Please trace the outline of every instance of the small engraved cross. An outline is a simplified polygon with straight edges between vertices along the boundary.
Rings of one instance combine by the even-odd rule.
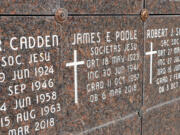
[[[146,55],[150,55],[150,84],[152,84],[152,73],[153,75],[152,71],[153,57],[154,54],[157,54],[157,51],[153,51],[153,43],[151,41],[151,51],[150,52],[146,52]]]
[[[74,50],[74,62],[68,63],[67,62],[66,67],[74,67],[74,82],[75,96],[75,104],[78,104],[78,79],[77,70],[77,66],[85,64],[85,62],[83,61],[77,61],[77,50]]]

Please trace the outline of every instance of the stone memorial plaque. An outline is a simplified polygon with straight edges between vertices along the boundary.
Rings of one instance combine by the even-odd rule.
[[[154,109],[150,110],[144,114],[143,119],[143,135],[179,135],[180,131],[180,102],[176,102],[162,106],[160,106]]]
[[[69,13],[74,14],[110,14],[139,14],[141,10],[143,7],[143,0],[111,0],[113,1],[107,0],[59,0],[61,1],[60,3],[61,7],[62,7],[68,10]]]
[[[60,81],[59,77],[60,73],[59,69],[60,61],[60,39],[59,35],[60,31],[60,25],[55,22],[53,17],[0,17],[0,87],[0,98],[1,96],[0,105],[0,135],[45,135],[56,134],[56,125],[57,121],[56,116],[57,114],[61,113],[61,104],[59,95],[60,93],[60,88],[58,80]]]
[[[180,0],[146,0],[146,7],[152,15],[153,14],[180,14]]]
[[[142,85],[143,53],[144,49],[143,42],[143,31],[142,22],[139,17],[69,17],[67,21],[62,26],[63,33],[61,37],[62,43],[62,62],[60,70],[63,70],[63,80],[62,97],[63,101],[62,106],[62,116],[58,116],[62,125],[58,126],[61,132],[75,133],[75,134],[95,127],[126,116],[135,112],[141,107],[142,89]]]
[[[57,9],[60,8],[60,0],[1,0],[0,3],[0,14],[33,14],[44,15],[54,14]]]
[[[179,16],[163,16],[165,17],[158,16],[150,17],[145,24],[145,55],[144,78],[144,102],[146,107],[151,107],[157,104],[172,100],[174,98],[176,98],[180,96],[180,20]]]

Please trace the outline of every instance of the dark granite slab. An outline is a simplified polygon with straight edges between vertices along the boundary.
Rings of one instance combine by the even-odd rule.
[[[55,22],[54,17],[0,17],[0,38],[1,42],[0,51],[0,75],[1,73],[0,82],[0,120],[0,129],[1,135],[13,135],[17,134],[30,135],[42,135],[56,134],[56,115],[61,113],[61,102],[59,97],[60,93],[60,82],[62,82],[61,78],[62,76],[59,70],[60,60],[60,38],[59,34],[61,30],[60,25]]]
[[[100,14],[139,14],[143,6],[143,0],[111,0],[113,1],[107,0],[61,0],[61,7],[62,7],[68,10],[69,13],[74,14],[97,14],[95,13]]]
[[[61,93],[63,101],[62,105],[63,111],[62,116],[59,116],[60,122],[59,128],[61,132],[76,133],[82,132],[92,128],[128,115],[137,111],[141,107],[142,89],[142,85],[143,53],[144,49],[143,42],[143,31],[142,22],[139,17],[69,17],[67,21],[62,26],[62,57],[63,61],[60,70],[63,70],[63,89]],[[78,66],[75,68],[74,64]],[[75,63],[71,62],[78,61]]]
[[[1,0],[0,3],[0,14],[36,14],[41,15],[46,14],[44,15],[50,14],[54,14],[57,9],[60,8],[60,0]]]
[[[153,17],[149,17],[149,18],[145,24],[145,54],[144,77],[144,103],[147,108],[151,107],[157,104],[165,102],[171,100],[180,96],[180,40],[179,42],[180,35],[180,20],[179,16],[157,16]],[[151,80],[152,77],[152,82]]]
[[[153,14],[180,14],[180,0],[146,0],[146,7],[152,15]]]
[[[162,106],[160,106],[154,109],[150,110],[144,114],[143,121],[143,135],[179,135],[180,131],[180,103],[179,101],[177,102],[172,103]]]
[[[128,117],[123,119],[123,120],[116,119],[115,121],[111,121],[109,122],[94,128],[88,130],[83,132],[79,133],[79,135],[139,135],[141,132],[141,127],[140,129],[141,121],[137,114],[133,114],[129,116]]]

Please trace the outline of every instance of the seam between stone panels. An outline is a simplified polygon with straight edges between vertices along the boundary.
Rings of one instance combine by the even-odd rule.
[[[142,107],[144,104],[144,99],[145,85],[145,79],[144,75],[145,71],[144,72],[145,68],[145,50],[146,52],[145,47],[145,22],[143,22],[143,64],[142,69],[143,67],[142,72],[142,76],[143,74],[142,80],[143,78],[142,83],[143,81],[142,86]]]
[[[139,16],[139,14],[73,14],[69,13],[68,16]],[[55,16],[55,14],[0,14],[0,16]]]
[[[46,16],[44,17],[48,16],[46,17],[51,16],[56,16],[53,14],[0,14],[0,16],[11,16],[9,17],[14,16],[20,16],[24,17],[29,16]]]
[[[145,64],[145,54],[144,56],[145,52],[144,54],[145,50],[145,22],[143,22],[143,64],[142,69],[143,67],[142,72],[142,76],[143,74],[142,80],[143,78],[142,83],[142,108],[144,105],[144,94],[145,86],[144,83],[145,85],[144,75],[145,71],[144,73],[145,66],[144,68]],[[140,125],[141,123],[140,128],[140,134],[143,135],[143,114],[141,114],[140,119],[141,122]]]
[[[141,116],[140,119],[140,125],[141,123],[140,128],[140,134],[143,135],[143,116]]]
[[[173,99],[169,101],[164,102],[157,105],[151,107],[147,109],[146,108],[146,112],[149,112],[153,110],[164,106],[167,105],[180,101],[180,97]]]
[[[114,124],[118,122],[123,121],[127,119],[129,119],[137,115],[137,112],[133,112],[135,113],[132,113],[128,115],[127,115],[124,117],[122,117],[112,121],[106,123],[92,128],[79,133],[75,133],[74,135],[82,135],[87,134],[94,131],[98,129],[100,129],[104,127],[106,127],[110,125]]]
[[[139,16],[139,14],[68,14],[68,16]]]
[[[96,16],[128,16],[126,17],[131,16],[129,17],[134,16],[139,16],[139,14],[68,14],[68,16],[78,16],[76,17],[81,16],[93,16],[91,17]],[[22,17],[31,16],[56,16],[53,14],[0,14],[0,16],[24,16]]]
[[[143,0],[143,8],[146,8],[146,0]]]
[[[180,14],[148,14],[151,16],[180,16]]]

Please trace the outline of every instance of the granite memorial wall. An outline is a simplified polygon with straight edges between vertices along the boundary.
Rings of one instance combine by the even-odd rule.
[[[0,108],[0,135],[112,135],[180,135],[180,39],[180,1],[176,0],[115,0],[111,1],[105,0],[16,0],[8,1],[0,1]]]

